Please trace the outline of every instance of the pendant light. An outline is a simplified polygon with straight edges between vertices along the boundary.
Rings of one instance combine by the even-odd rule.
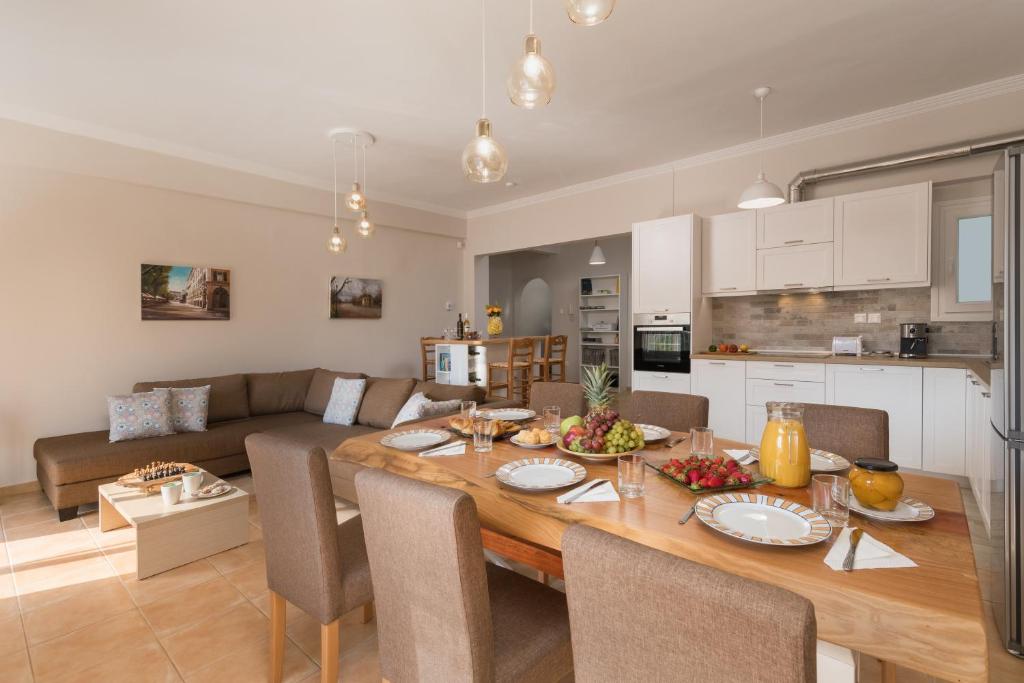
[[[738,208],[747,209],[767,208],[785,203],[785,196],[779,187],[766,179],[763,166],[764,154],[762,149],[760,153],[760,169],[756,181],[744,190],[738,202]],[[764,132],[764,101],[771,91],[770,87],[759,87],[753,91],[753,95],[760,101],[760,131],[759,140],[763,140]]]
[[[599,244],[595,241],[593,250],[589,260],[589,265],[606,265],[606,258]]]
[[[360,218],[356,223],[356,228],[357,232],[361,237],[368,238],[372,235],[375,229],[374,223],[369,220],[368,213],[365,209],[361,211]],[[363,184],[364,192],[367,187],[366,160],[366,144],[364,143],[362,147],[363,155]]]
[[[328,241],[327,246],[328,251],[335,254],[344,252],[347,248],[347,241],[342,234],[338,218],[338,198],[337,175],[336,140],[336,135],[331,134],[332,148],[333,176],[334,223],[332,233]]]
[[[529,31],[525,39],[524,55],[515,63],[506,81],[507,92],[512,104],[527,109],[532,109],[546,105],[550,102],[555,86],[555,74],[551,63],[541,55],[541,44],[533,29],[533,0],[529,0]]]
[[[345,195],[345,203],[348,208],[353,211],[360,211],[364,209],[366,201],[365,194],[358,181],[358,172],[357,145],[356,134],[352,132],[353,162],[353,180],[352,189]]]
[[[599,24],[608,19],[615,7],[615,0],[566,0],[565,5],[568,16],[573,23],[585,26],[593,26]]]
[[[491,123],[486,117],[486,21],[485,8],[486,0],[481,0],[482,50],[482,72],[481,117],[476,124],[476,135],[464,149],[462,157],[462,166],[464,174],[471,182],[488,183],[500,181],[507,170],[508,162],[506,152],[502,145],[491,137]]]

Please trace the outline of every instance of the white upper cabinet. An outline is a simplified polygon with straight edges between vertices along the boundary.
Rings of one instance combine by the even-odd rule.
[[[705,295],[730,295],[755,293],[756,289],[757,242],[756,238],[757,218],[755,211],[744,211],[708,217],[703,220],[702,243],[702,290]]]
[[[782,205],[756,211],[757,231],[757,248],[762,249],[829,242],[833,242],[834,197]]]
[[[834,219],[835,263],[834,281],[836,289],[865,289],[890,287],[925,286],[930,285],[931,182],[915,184],[835,197]]]
[[[833,287],[833,243],[819,243],[780,248],[757,250],[757,273],[756,286],[758,290],[778,290]]]
[[[632,313],[687,313],[692,311],[691,265],[693,257],[694,230],[700,228],[700,219],[692,214],[636,223],[632,227]]]

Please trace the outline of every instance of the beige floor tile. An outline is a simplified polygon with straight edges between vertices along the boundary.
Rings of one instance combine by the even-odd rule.
[[[14,579],[11,570],[7,568],[0,568],[0,620],[21,614],[18,602]]]
[[[35,523],[5,530],[7,549],[12,565],[16,565],[89,552],[96,549],[96,545],[80,520],[76,520],[61,523],[54,520]]]
[[[252,603],[265,615],[269,618],[271,610],[270,607],[270,596],[269,591],[251,600]],[[305,613],[301,609],[286,601],[286,621],[290,621],[297,618]]]
[[[221,576],[212,580],[196,585],[146,604],[140,608],[144,616],[159,637],[163,637],[227,610],[235,605],[245,601],[244,596]]]
[[[1006,651],[999,637],[997,629],[992,612],[992,603],[986,603],[986,615],[990,618],[986,619],[986,630],[988,638],[989,650],[990,683],[1019,683],[1024,680],[1024,659],[1017,658]]]
[[[7,530],[43,522],[54,522],[58,521],[56,513],[50,508],[40,508],[36,509],[7,514],[2,517],[3,527]]]
[[[262,559],[251,563],[238,570],[225,574],[225,577],[249,599],[254,599],[266,593],[267,589],[265,564]]]
[[[33,676],[27,649],[22,649],[0,657],[0,681],[7,683],[33,683]]]
[[[114,552],[121,550],[134,550],[136,546],[136,531],[134,527],[128,526],[103,532],[97,527],[88,527],[88,530],[93,540],[100,548]]]
[[[269,639],[245,643],[233,651],[229,655],[199,669],[185,678],[188,683],[223,683],[229,681],[244,681],[248,683],[261,683],[269,680]],[[286,640],[284,666],[284,682],[289,683],[300,681],[319,671],[317,667],[291,640]]]
[[[135,651],[154,646],[157,642],[151,630],[136,609],[126,613],[30,648],[32,664],[37,681],[47,678],[59,679],[74,671],[86,670],[109,661],[120,659],[124,661]],[[122,665],[125,671],[132,670]]]
[[[319,621],[305,613],[300,612],[293,618],[289,617],[286,631],[289,637],[312,659],[319,665],[320,661],[320,638],[321,626]],[[367,624],[361,624],[362,612],[359,608],[348,613],[341,618],[339,638],[340,650],[340,656],[343,658],[367,640],[376,637],[376,621],[373,620]]]
[[[209,665],[221,657],[229,655],[247,643],[265,640],[269,637],[269,620],[249,602],[243,602],[220,614],[215,615],[161,639],[166,651],[180,672],[187,677],[199,669]]]
[[[173,665],[158,643],[154,642],[116,655],[90,667],[78,668],[35,679],[37,683],[126,683],[171,683],[182,681]]]
[[[376,637],[374,636],[361,643],[351,651],[343,654],[340,663],[338,680],[347,683],[378,683],[381,679],[378,645]]]
[[[127,562],[121,561],[117,571],[136,604],[141,606],[168,596],[180,594],[186,589],[218,577],[219,575],[210,563],[204,559],[140,580],[135,576],[134,552],[132,552],[130,561],[131,571],[127,573],[122,573]]]
[[[135,609],[133,601],[118,578],[110,578],[79,585],[77,590],[61,599],[24,613],[23,617],[26,634],[30,645],[35,645]]]
[[[23,632],[22,622],[20,615],[0,619],[0,656],[6,655],[26,649],[26,644]]]
[[[38,509],[49,509],[54,519],[56,519],[57,514],[42,491],[36,491],[0,499],[0,517]]]
[[[15,567],[14,572],[14,580],[22,611],[29,611],[70,598],[90,589],[91,584],[117,577],[103,555],[98,551],[41,561]]]
[[[221,574],[226,574],[238,570],[255,562],[264,562],[264,544],[262,540],[256,540],[209,557],[208,559]],[[251,528],[258,529],[251,524]]]

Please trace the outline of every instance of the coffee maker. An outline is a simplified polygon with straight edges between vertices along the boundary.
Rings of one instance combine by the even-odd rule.
[[[902,323],[900,326],[900,344],[899,357],[912,359],[915,358],[927,358],[927,334],[928,330],[925,323]]]

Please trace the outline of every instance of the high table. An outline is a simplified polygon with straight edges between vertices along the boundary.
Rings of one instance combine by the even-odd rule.
[[[695,501],[694,495],[648,469],[645,497],[617,502],[558,505],[555,493],[531,494],[508,489],[488,475],[505,461],[538,456],[566,457],[554,447],[540,451],[522,449],[506,441],[496,442],[492,454],[476,455],[469,444],[466,456],[426,458],[382,446],[380,432],[346,440],[330,456],[465,491],[476,500],[485,547],[552,575],[561,576],[561,537],[568,524],[583,523],[687,559],[791,590],[810,599],[815,607],[819,638],[881,659],[891,677],[894,664],[952,681],[986,681],[988,664],[983,611],[969,530],[958,486],[954,481],[904,472],[905,493],[928,503],[937,511],[934,519],[919,523],[880,523],[852,514],[850,522],[916,562],[919,567],[881,570],[833,571],[823,561],[831,542],[802,547],[768,547],[729,538],[705,526],[695,515],[686,525],[677,524],[680,516]],[[765,485],[756,490],[810,505],[810,491]],[[577,460],[587,468],[588,477],[617,481],[616,465]],[[689,456],[689,440],[671,449],[648,447],[661,458]],[[716,450],[747,447],[739,442],[716,439]],[[445,427],[447,419],[424,422],[416,427]]]

